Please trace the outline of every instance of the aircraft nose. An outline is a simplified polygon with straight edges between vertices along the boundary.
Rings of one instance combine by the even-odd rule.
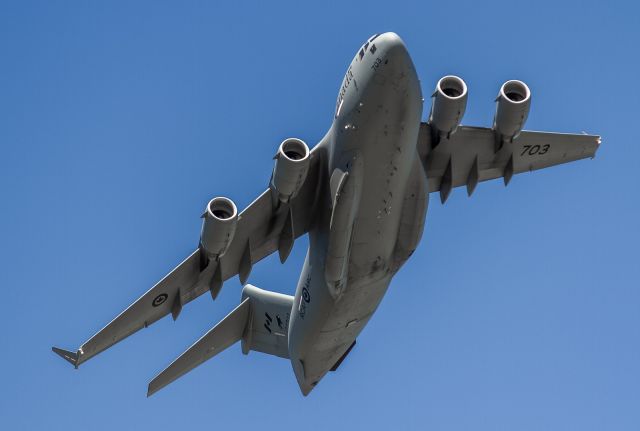
[[[392,32],[387,32],[381,34],[375,38],[375,43],[381,48],[390,54],[394,54],[402,52],[407,53],[406,47],[403,41],[396,33]]]
[[[375,55],[380,61],[380,67],[377,72],[373,75],[373,81],[380,87],[384,89],[381,97],[386,97],[388,102],[390,97],[394,97],[398,95],[403,98],[401,103],[405,103],[408,100],[417,106],[422,104],[422,96],[418,77],[413,63],[408,50],[403,40],[395,32],[387,32],[379,35],[371,41],[380,52]]]
[[[417,82],[417,75],[415,75],[415,70],[407,48],[403,40],[395,32],[389,32],[378,35],[373,42],[380,50],[379,57],[384,59],[384,67],[383,71],[387,78],[397,75],[401,78],[411,75]]]

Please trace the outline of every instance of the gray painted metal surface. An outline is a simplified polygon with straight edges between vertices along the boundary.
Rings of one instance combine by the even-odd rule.
[[[173,271],[74,352],[53,347],[53,351],[76,366],[142,328],[171,313],[175,320],[185,304],[209,290],[214,300],[224,281],[238,274],[244,285],[254,264],[277,250],[284,262],[296,237],[309,233],[310,244],[294,297],[266,291],[246,284],[240,305],[149,383],[149,395],[236,342],[241,341],[243,354],[253,350],[289,359],[303,395],[307,395],[326,374],[342,362],[382,300],[392,278],[417,247],[422,235],[430,192],[439,192],[443,204],[454,187],[466,186],[470,196],[480,182],[501,177],[507,185],[513,175],[593,156],[601,142],[598,136],[521,131],[532,96],[523,82],[510,81],[501,89],[497,102],[497,126],[490,128],[459,126],[466,104],[466,84],[457,76],[440,79],[432,102],[431,122],[421,123],[423,103],[421,87],[411,59],[403,41],[394,33],[386,33],[369,38],[352,60],[340,88],[332,128],[310,152],[302,140],[286,139],[279,148],[269,188],[236,218],[233,204],[225,203],[228,213],[207,211],[200,247]]]

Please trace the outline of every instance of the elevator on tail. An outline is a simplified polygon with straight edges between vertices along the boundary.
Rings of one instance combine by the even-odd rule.
[[[289,359],[301,391],[306,396],[329,371],[335,371],[355,345],[355,340],[379,305],[394,275],[412,254],[421,239],[430,193],[438,193],[443,204],[454,187],[465,186],[470,196],[480,181],[502,178],[506,186],[514,175],[594,156],[600,144],[600,136],[524,131],[532,94],[523,81],[506,81],[499,90],[492,128],[460,125],[467,104],[467,85],[457,76],[446,76],[439,80],[431,98],[431,109],[427,122],[421,122],[423,105],[422,92],[416,71],[403,41],[394,32],[374,35],[360,47],[348,68],[339,91],[332,126],[311,151],[302,139],[288,138],[279,146],[268,188],[240,214],[231,199],[220,197],[212,199],[205,208],[199,247],[164,278],[75,351],[52,349],[76,367],[129,335],[171,313],[175,321],[185,304],[208,291],[215,300],[225,280],[238,275],[243,286],[240,304],[149,383],[148,396],[240,340],[242,352],[257,351]],[[309,234],[308,251],[294,296],[266,291],[246,283],[254,264],[276,251],[284,263],[297,237]]]

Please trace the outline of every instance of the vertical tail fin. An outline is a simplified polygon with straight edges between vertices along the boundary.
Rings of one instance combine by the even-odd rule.
[[[250,350],[257,351],[289,359],[288,343],[288,334],[290,315],[293,304],[293,296],[264,290],[252,285],[248,284],[243,289],[243,298],[251,299],[251,314],[245,337],[242,340],[242,350],[246,355]]]

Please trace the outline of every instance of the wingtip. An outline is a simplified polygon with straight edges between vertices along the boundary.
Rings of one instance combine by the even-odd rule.
[[[79,356],[78,352],[73,352],[66,350],[53,346],[52,351],[73,365],[75,369],[77,369],[79,364],[78,363]]]
[[[158,392],[162,389],[166,387],[172,380],[168,381],[168,382],[161,379],[162,373],[160,373],[153,379],[148,383],[147,392],[147,398],[151,397],[153,395]]]
[[[148,387],[146,397],[148,398],[155,394],[160,388],[153,388],[152,386],[153,382],[148,383]]]
[[[595,148],[591,157],[591,159],[594,159],[595,158],[600,147],[602,142],[602,137],[599,135],[594,135],[595,141]]]

